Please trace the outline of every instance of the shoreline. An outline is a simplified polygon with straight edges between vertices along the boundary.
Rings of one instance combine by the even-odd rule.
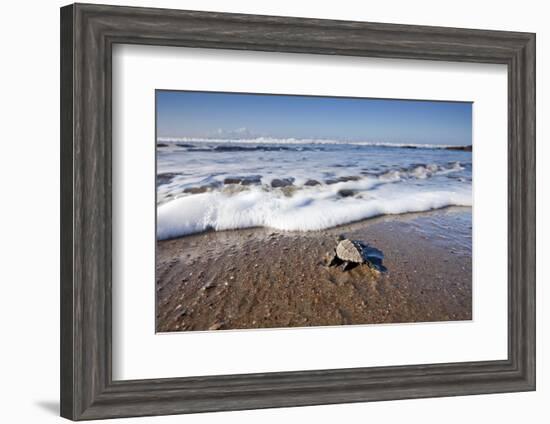
[[[157,242],[156,286],[157,332],[197,330],[298,327],[390,323],[472,320],[471,207],[450,207],[427,212],[380,216],[324,230],[305,232],[285,232],[262,228],[205,232]],[[342,235],[363,241],[385,252],[384,265],[388,271],[380,273],[363,264],[348,271],[325,267],[323,257],[335,247],[337,236]]]
[[[313,233],[332,232],[340,228],[343,229],[364,223],[366,224],[379,222],[377,221],[396,218],[397,219],[403,218],[404,220],[408,218],[415,217],[442,211],[450,210],[467,209],[471,210],[471,206],[460,206],[452,205],[418,212],[408,212],[392,214],[384,214],[374,215],[367,218],[360,219],[332,227],[317,230],[299,231],[301,230],[290,231],[267,227],[259,226],[236,228],[217,230],[210,228],[203,231],[183,235],[159,240],[157,240],[157,244],[170,241],[212,233],[227,233],[250,230],[263,230],[272,233],[279,233],[289,235],[299,234],[304,235],[308,233]]]

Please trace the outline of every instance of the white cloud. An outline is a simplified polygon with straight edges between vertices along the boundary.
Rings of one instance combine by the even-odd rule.
[[[259,135],[254,133],[246,127],[239,128],[230,130],[219,128],[210,136],[214,136],[222,138],[227,138],[232,139],[230,138],[246,139],[259,137]]]

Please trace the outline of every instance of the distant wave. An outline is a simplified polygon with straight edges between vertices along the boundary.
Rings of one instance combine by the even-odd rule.
[[[375,142],[377,141],[357,141],[330,139],[291,138],[280,138],[264,137],[235,139],[231,138],[213,138],[179,137],[157,137],[157,143],[223,143],[246,144],[272,144],[283,145],[287,144],[291,145],[302,144],[319,144],[342,145],[354,145],[363,146],[386,147],[416,148],[437,149],[444,149],[461,147],[465,146],[460,146],[445,144],[429,144],[407,143]]]

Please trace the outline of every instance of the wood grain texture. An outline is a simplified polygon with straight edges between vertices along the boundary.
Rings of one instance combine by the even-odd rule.
[[[60,319],[61,325],[60,344],[60,402],[61,414],[66,417],[74,415],[74,404],[76,400],[73,391],[75,387],[74,383],[73,363],[74,342],[73,335],[75,322],[73,312],[74,305],[73,270],[73,257],[72,253],[73,245],[73,160],[73,92],[73,31],[72,6],[61,9],[61,26],[60,37],[61,41],[60,62],[61,78],[60,85],[61,89],[60,98],[60,131],[61,137],[60,154],[61,158],[60,165],[60,213],[61,225],[60,242],[61,250],[60,254],[61,298],[61,310]]]
[[[74,420],[262,408],[535,390],[535,34],[281,17],[76,4],[61,8],[61,415]],[[112,46],[116,43],[213,48],[429,60],[507,64],[509,74],[509,261],[509,359],[500,361],[364,368],[127,381],[111,381],[111,227],[112,223],[111,206],[111,66]]]

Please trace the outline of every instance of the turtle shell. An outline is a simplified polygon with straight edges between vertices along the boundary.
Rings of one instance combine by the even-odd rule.
[[[345,239],[340,241],[336,249],[336,254],[341,260],[358,263],[364,263],[365,261],[362,245],[349,239]]]

